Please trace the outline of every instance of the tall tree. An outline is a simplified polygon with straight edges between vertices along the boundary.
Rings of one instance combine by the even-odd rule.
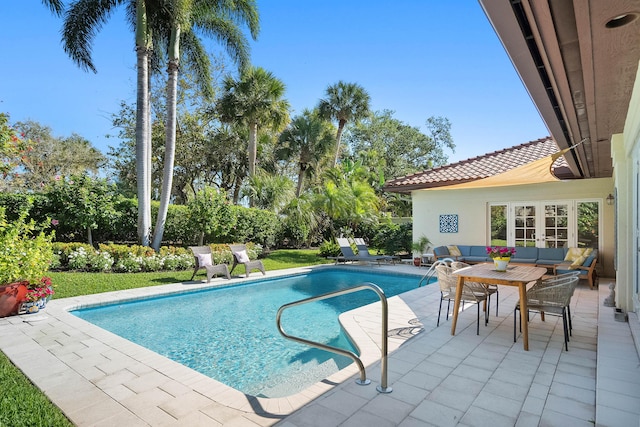
[[[330,120],[336,120],[338,124],[336,135],[336,146],[334,164],[334,168],[338,163],[341,147],[341,140],[345,125],[349,122],[356,122],[365,117],[369,114],[370,96],[363,87],[356,83],[347,83],[339,80],[339,82],[327,88],[325,98],[321,99],[319,105],[320,112],[323,117]]]
[[[87,140],[76,134],[64,138],[54,137],[50,128],[33,121],[17,122],[15,127],[23,137],[30,141],[31,148],[22,155],[22,163],[19,172],[19,179],[14,180],[11,187],[15,190],[27,190],[37,192],[42,191],[44,185],[50,182],[56,177],[67,177],[71,175],[88,173],[97,174],[106,161],[105,156]]]
[[[394,112],[389,110],[376,111],[354,126],[349,126],[349,130],[343,138],[348,145],[353,156],[361,160],[371,168],[382,164],[382,175],[387,179],[398,177],[446,164],[447,160],[445,148],[451,149],[455,147],[449,132],[450,125],[447,119],[439,118],[429,118],[427,123],[430,135],[422,133],[417,127],[411,126],[393,117]]]
[[[333,130],[331,125],[320,118],[317,111],[304,110],[302,114],[296,117],[281,134],[279,138],[278,158],[286,158],[297,157],[298,169],[298,176],[296,194],[298,198],[302,192],[304,179],[306,175],[314,172],[321,161],[327,154],[333,142],[332,134]]]
[[[115,8],[121,5],[127,5],[127,17],[135,31],[136,67],[137,71],[136,146],[136,168],[138,203],[138,237],[141,244],[148,246],[150,242],[151,219],[150,208],[151,196],[150,131],[149,86],[149,54],[152,48],[150,28],[148,24],[151,17],[163,10],[158,1],[135,0],[109,0],[105,1],[85,0],[75,0],[66,11],[62,34],[63,46],[66,53],[84,70],[97,72],[91,57],[91,49],[95,35],[108,20]],[[45,4],[60,3],[55,0],[45,0]]]
[[[280,130],[289,121],[289,102],[283,98],[285,90],[285,84],[271,73],[259,67],[249,67],[240,74],[240,78],[236,80],[231,75],[226,77],[223,84],[223,94],[217,105],[217,111],[223,121],[233,123],[241,123],[249,128],[248,147],[248,170],[249,176],[254,175],[256,170],[257,142],[258,128],[262,126]]]
[[[211,96],[210,62],[203,46],[196,34],[198,32],[217,39],[225,44],[228,52],[241,69],[246,68],[249,60],[247,41],[237,23],[247,24],[254,41],[259,29],[259,19],[254,0],[240,0],[224,2],[217,0],[200,0],[186,1],[172,0],[168,44],[167,115],[163,181],[158,214],[152,246],[155,250],[159,250],[162,239],[172,188],[176,140],[177,96],[181,38],[184,42],[185,52],[197,76],[205,96]],[[165,24],[155,22],[151,25]]]

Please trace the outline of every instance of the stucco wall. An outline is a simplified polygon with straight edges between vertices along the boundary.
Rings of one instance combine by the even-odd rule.
[[[500,202],[527,202],[584,199],[600,199],[602,203],[602,241],[599,273],[606,277],[615,277],[613,265],[614,237],[614,207],[606,204],[605,198],[613,191],[613,178],[567,181],[520,186],[465,190],[420,190],[412,192],[413,208],[413,232],[414,240],[425,234],[432,242],[433,246],[457,244],[466,245],[485,245],[489,243],[488,221],[489,203]],[[458,214],[458,233],[440,233],[439,217],[444,214]]]

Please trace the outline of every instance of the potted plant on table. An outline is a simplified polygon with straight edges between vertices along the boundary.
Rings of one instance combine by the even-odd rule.
[[[426,236],[422,235],[419,239],[412,243],[412,248],[414,255],[414,265],[420,267],[423,254],[427,251],[431,244],[430,240]]]
[[[492,247],[486,247],[487,254],[494,260],[494,264],[497,271],[506,271],[508,265],[512,257],[516,252],[515,248],[503,247],[496,246]]]

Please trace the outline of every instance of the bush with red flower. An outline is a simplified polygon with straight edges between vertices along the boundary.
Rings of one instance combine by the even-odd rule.
[[[31,283],[27,282],[27,292],[25,296],[26,301],[33,302],[43,299],[49,300],[55,292],[53,288],[52,282],[50,277],[44,277],[41,278],[37,283]]]

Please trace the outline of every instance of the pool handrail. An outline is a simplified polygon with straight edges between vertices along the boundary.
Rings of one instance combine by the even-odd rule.
[[[449,266],[449,264],[455,261],[451,258],[445,258],[437,260],[430,266],[430,267],[426,273],[423,276],[419,282],[419,286],[417,287],[421,287],[426,278],[426,284],[429,284],[429,280],[434,276],[436,272],[435,267],[439,265],[445,265]]]
[[[383,290],[378,286],[369,282],[357,286],[327,293],[285,304],[278,309],[276,320],[278,331],[287,339],[351,358],[358,366],[360,373],[360,378],[355,381],[360,385],[367,385],[371,383],[366,377],[366,373],[364,365],[359,357],[353,352],[340,348],[294,336],[285,332],[281,324],[281,318],[283,311],[289,308],[311,302],[318,301],[367,289],[372,290],[378,295],[382,304],[382,334],[381,357],[381,384],[376,387],[377,391],[383,393],[392,393],[392,388],[387,385],[388,324],[388,306],[386,297]]]

